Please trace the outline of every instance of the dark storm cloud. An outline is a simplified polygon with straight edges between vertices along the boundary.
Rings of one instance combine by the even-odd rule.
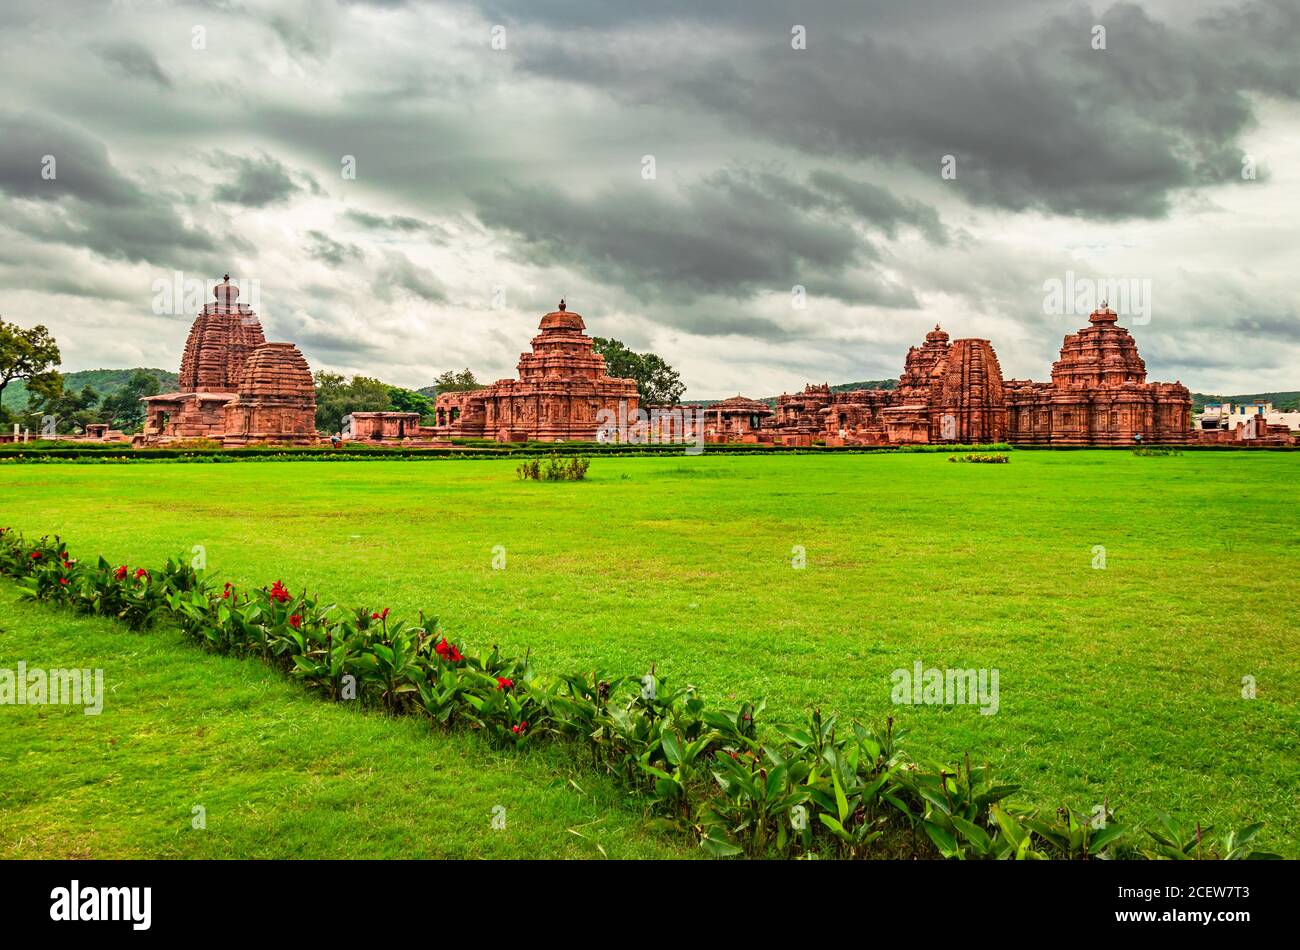
[[[230,155],[224,152],[218,152],[214,164],[228,171],[234,177],[215,188],[213,194],[214,200],[259,208],[285,202],[297,193],[309,191],[319,193],[319,185],[306,173],[293,173],[283,163],[263,151],[251,156]]]
[[[349,261],[361,261],[364,257],[364,252],[356,245],[337,241],[319,230],[311,230],[307,232],[309,242],[306,248],[308,255],[314,259],[340,267]]]
[[[880,251],[856,228],[823,212],[842,197],[769,172],[734,169],[716,173],[676,191],[666,183],[642,180],[579,196],[540,186],[514,186],[477,194],[478,216],[485,225],[514,235],[513,252],[536,264],[569,266],[621,286],[644,302],[662,302],[665,289],[679,301],[682,295],[714,294],[741,299],[765,292],[789,293],[794,285],[806,286],[808,293],[893,307],[914,307],[912,294],[868,270]],[[865,224],[888,230],[917,219],[938,228],[937,220],[921,209],[900,204],[873,209],[880,217]],[[840,189],[857,184],[833,175],[825,180]]]
[[[937,181],[944,156],[955,157],[957,179],[944,183],[955,195],[980,204],[1105,218],[1158,217],[1166,215],[1177,192],[1241,179],[1241,136],[1255,124],[1250,91],[1300,98],[1300,65],[1280,37],[1296,35],[1300,8],[1291,0],[1266,0],[1246,6],[1241,15],[1203,21],[1185,30],[1158,23],[1136,6],[1117,5],[1097,16],[1081,6],[1030,31],[996,38],[986,50],[928,49],[834,29],[812,36],[807,50],[793,50],[785,37],[773,37],[719,56],[705,34],[697,44],[679,43],[661,58],[635,58],[584,33],[554,34],[551,42],[525,45],[518,54],[522,67],[552,79],[594,86],[633,101],[680,109],[687,103],[711,111],[739,132],[762,136],[809,153],[881,159],[907,166]],[[1107,49],[1091,49],[1092,27],[1098,22],[1106,28]]]
[[[5,223],[34,239],[90,249],[107,258],[213,270],[219,245],[209,231],[190,228],[170,195],[155,189],[147,189],[118,171],[104,145],[75,127],[33,115],[0,112],[0,191],[9,199],[34,199],[26,203],[6,202]],[[243,252],[253,251],[248,241],[235,237],[221,242],[225,247]],[[44,179],[41,168],[53,167],[53,178]],[[53,158],[53,165],[46,164],[46,155]]]
[[[416,264],[401,252],[389,251],[384,253],[384,262],[374,277],[374,295],[384,301],[394,301],[404,292],[427,302],[443,302],[448,298],[441,282],[429,269]]]
[[[1231,325],[1231,330],[1254,339],[1270,339],[1287,343],[1300,343],[1300,316],[1289,310],[1284,312],[1268,313],[1255,312],[1235,319]]]
[[[140,188],[115,168],[104,145],[71,125],[32,113],[16,113],[0,111],[0,189],[12,197],[59,201],[70,196],[103,206],[124,206],[139,202],[143,197]],[[45,168],[52,168],[52,178],[44,177]]]
[[[391,232],[408,235],[421,234],[427,240],[431,240],[435,243],[445,243],[450,235],[442,226],[415,217],[404,215],[381,215],[350,208],[343,216],[347,221],[368,231],[383,232]]]
[[[789,33],[792,24],[833,24],[837,30],[882,30],[907,28],[923,22],[942,27],[944,21],[961,23],[974,19],[989,20],[1017,10],[1031,10],[1043,0],[983,0],[979,5],[960,0],[822,0],[793,4],[786,0],[664,0],[614,3],[609,0],[486,0],[480,4],[486,15],[495,20],[545,24],[552,27],[589,29],[642,27],[655,24],[688,22],[727,28],[732,31]],[[404,5],[403,0],[358,0],[365,4]]]
[[[166,89],[172,88],[172,82],[150,50],[139,42],[128,40],[122,40],[98,46],[96,51],[104,61],[118,73],[129,78],[145,80]]]
[[[867,182],[858,181],[844,175],[819,169],[809,176],[810,184],[820,191],[820,200],[829,206],[847,210],[859,220],[879,228],[891,238],[897,234],[900,225],[912,225],[934,243],[946,243],[948,236],[935,209],[916,200],[900,198],[886,188]]]

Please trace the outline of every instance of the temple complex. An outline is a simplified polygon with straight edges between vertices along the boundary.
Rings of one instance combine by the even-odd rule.
[[[518,365],[519,379],[503,379],[481,390],[438,394],[435,410],[437,424],[433,431],[442,436],[487,438],[502,442],[543,441],[593,441],[597,438],[598,415],[603,409],[626,418],[638,409],[638,390],[635,380],[608,376],[604,357],[594,352],[594,341],[584,333],[585,325],[582,316],[569,310],[562,299],[557,310],[545,315],[539,325],[540,333],[531,340],[531,353],[522,353]]]
[[[178,391],[146,397],[146,422],[137,442],[148,446],[195,438],[211,439],[233,447],[258,442],[305,444],[316,442],[314,384],[308,364],[293,343],[266,343],[259,319],[250,306],[238,303],[239,289],[227,276],[214,290],[215,303],[206,304],[192,325],[182,358]]]
[[[792,445],[849,445],[1010,442],[1014,444],[1123,445],[1138,443],[1184,444],[1192,440],[1190,392],[1180,383],[1147,383],[1145,365],[1129,332],[1116,325],[1117,314],[1104,304],[1089,316],[1089,326],[1067,336],[1048,383],[1003,379],[997,355],[988,339],[952,339],[938,325],[908,351],[896,389],[833,393],[826,384],[806,386],[802,393],[780,395],[771,418],[752,413],[738,414],[724,430],[731,441]],[[752,400],[735,397],[710,407],[709,413]],[[1277,435],[1258,427],[1258,439]]]
[[[1190,392],[1180,383],[1147,382],[1145,364],[1129,331],[1117,325],[1118,315],[1104,303],[1089,315],[1088,326],[1066,336],[1048,382],[1004,379],[991,341],[975,338],[953,339],[938,325],[908,351],[896,388],[835,392],[823,382],[777,398],[774,405],[737,395],[702,409],[702,441],[796,446],[1010,443],[1072,446],[1188,443],[1194,440],[1282,446],[1293,441],[1286,426],[1257,415],[1226,431],[1193,431]],[[638,421],[638,389],[635,380],[611,377],[581,318],[561,300],[558,309],[542,317],[530,351],[520,355],[517,379],[503,379],[482,389],[437,395],[434,426],[426,426],[414,412],[358,412],[346,417],[340,439],[448,447],[451,438],[485,438],[500,442],[605,440],[609,418],[634,428],[691,428],[667,406],[669,420]],[[314,385],[309,365],[293,343],[266,343],[256,312],[238,301],[239,291],[226,276],[191,327],[181,364],[178,391],[144,398],[148,417],[136,444],[153,445],[201,437],[233,446],[261,443],[316,443]]]

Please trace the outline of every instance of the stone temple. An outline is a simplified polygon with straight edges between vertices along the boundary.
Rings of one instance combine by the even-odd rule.
[[[147,446],[198,438],[214,440],[230,446],[264,443],[308,444],[316,442],[314,381],[306,360],[292,343],[266,342],[258,316],[248,305],[238,303],[239,290],[227,277],[214,290],[215,302],[205,305],[192,326],[183,354],[177,391],[143,398],[147,408],[144,430],[135,440]]]
[[[1194,439],[1191,425],[1192,403],[1189,390],[1180,383],[1147,383],[1145,364],[1130,333],[1117,325],[1117,314],[1104,304],[1089,316],[1089,326],[1067,336],[1051,373],[1051,382],[1008,381],[1008,441],[1020,444],[1097,445],[1131,444],[1138,435],[1146,442],[1185,443]]]
[[[436,401],[436,432],[440,436],[494,439],[498,442],[596,440],[600,411],[635,415],[638,408],[638,389],[634,380],[608,376],[604,357],[594,352],[594,341],[584,333],[585,325],[582,316],[569,310],[562,299],[557,310],[544,315],[539,325],[540,333],[531,340],[532,352],[521,354],[518,366],[519,379],[503,379],[481,390],[440,394]]]
[[[1129,332],[1117,325],[1117,314],[1104,304],[1089,316],[1089,326],[1067,336],[1048,383],[1004,379],[991,342],[983,339],[952,339],[938,326],[908,352],[896,389],[832,392],[827,384],[806,386],[802,393],[781,395],[770,419],[754,413],[736,416],[722,440],[808,446],[814,441],[842,445],[1009,442],[1013,444],[1120,445],[1139,443],[1183,444],[1193,440],[1190,392],[1180,383],[1147,382],[1145,365]],[[723,410],[737,398],[715,405]]]

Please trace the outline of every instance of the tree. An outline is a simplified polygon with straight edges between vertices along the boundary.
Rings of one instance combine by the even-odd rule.
[[[398,387],[388,386],[389,406],[393,411],[404,412],[417,412],[423,419],[433,413],[434,405],[433,401],[426,395]]]
[[[605,358],[608,374],[614,377],[634,379],[637,384],[642,404],[676,405],[686,388],[678,373],[658,355],[651,353],[640,354],[632,351],[618,340],[596,337],[594,341],[594,351]]]
[[[26,380],[30,387],[48,377],[61,362],[61,356],[56,343],[45,326],[38,325],[28,330],[0,319],[0,408],[3,408],[3,395],[5,387],[16,379]]]
[[[448,392],[456,392],[471,391],[486,388],[484,384],[479,383],[471,370],[467,368],[461,372],[447,371],[436,378],[432,386],[425,389],[434,389],[436,394]]]
[[[55,421],[54,432],[66,434],[96,421],[99,415],[91,410],[99,401],[99,395],[92,387],[86,386],[78,393],[65,389],[63,373],[53,372],[38,375],[29,380],[29,393],[28,414],[32,417],[31,428],[39,431],[45,417],[53,417]]]
[[[144,371],[135,371],[126,382],[104,398],[102,406],[106,421],[110,426],[127,431],[133,431],[143,426],[146,414],[146,406],[140,401],[142,397],[156,395],[159,390],[159,383],[156,377]]]
[[[341,430],[343,417],[353,412],[384,411],[390,408],[389,386],[378,380],[358,375],[349,380],[341,374],[319,371],[315,375],[317,408],[316,413],[316,426],[320,432],[333,433]]]

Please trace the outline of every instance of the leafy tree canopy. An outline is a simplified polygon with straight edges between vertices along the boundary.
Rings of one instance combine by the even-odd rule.
[[[390,408],[395,411],[419,413],[422,419],[433,414],[434,402],[429,396],[422,393],[398,387],[388,386]]]
[[[446,371],[436,378],[433,384],[418,391],[422,394],[435,397],[440,393],[471,391],[486,388],[485,384],[480,383],[470,369],[466,368],[462,372]]]
[[[26,380],[29,384],[45,382],[61,362],[61,356],[57,345],[47,328],[41,325],[26,329],[0,319],[0,407],[3,407],[4,388],[13,380]]]
[[[47,418],[53,418],[54,433],[67,434],[82,430],[89,424],[99,421],[99,413],[93,410],[99,399],[99,394],[91,387],[85,386],[79,392],[65,388],[63,375],[56,371],[35,376],[28,381],[29,401],[26,413],[29,428],[35,431],[41,431]]]
[[[349,379],[341,374],[319,371],[314,374],[317,401],[316,424],[318,430],[327,433],[335,433],[341,430],[343,417],[354,412],[372,412],[389,411],[396,408],[392,403],[390,392],[394,388],[377,379],[358,375]]]
[[[129,432],[139,430],[143,425],[146,413],[145,404],[139,400],[143,397],[155,395],[161,390],[158,378],[149,372],[142,370],[137,370],[119,387],[104,398],[102,405],[104,421],[114,428]]]
[[[618,340],[596,337],[594,341],[594,351],[604,357],[610,376],[634,379],[637,384],[641,402],[645,404],[676,405],[686,388],[679,375],[669,364],[654,353],[635,353]]]

